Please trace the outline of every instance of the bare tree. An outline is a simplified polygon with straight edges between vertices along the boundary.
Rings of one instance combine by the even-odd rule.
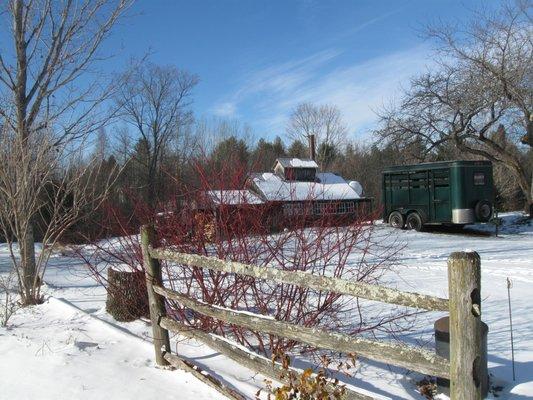
[[[3,3],[0,15],[6,36],[11,38],[13,50],[0,49],[0,121],[4,157],[1,166],[0,191],[2,195],[2,226],[7,229],[6,237],[19,243],[20,262],[12,253],[19,274],[20,290],[23,304],[33,304],[40,301],[39,284],[47,258],[36,260],[34,238],[35,219],[42,210],[42,199],[50,182],[61,182],[57,188],[54,208],[54,212],[63,212],[65,198],[57,193],[76,192],[75,184],[67,179],[68,174],[58,179],[51,177],[59,171],[56,167],[63,162],[69,144],[96,131],[110,118],[100,105],[109,97],[112,88],[102,85],[99,79],[79,79],[90,73],[97,62],[103,59],[99,49],[118,19],[130,5],[131,0],[64,1],[42,0],[11,0]],[[74,214],[67,216],[57,215],[52,218],[54,227],[49,226],[54,233],[50,237],[57,238],[57,222],[64,227],[75,219]]]
[[[123,120],[134,127],[146,147],[147,189],[147,200],[149,204],[153,204],[157,196],[159,167],[164,153],[173,141],[178,144],[182,138],[180,133],[185,132],[183,128],[192,121],[192,114],[189,109],[192,91],[198,82],[197,76],[172,66],[160,66],[144,61],[135,64],[120,77],[120,89],[115,97],[115,101],[121,113]]]
[[[89,212],[97,208],[107,196],[110,189],[119,172],[103,170],[104,163],[95,158],[84,161],[85,146],[76,143],[75,150],[65,144],[60,146],[51,144],[57,137],[51,133],[42,132],[38,135],[31,135],[24,143],[17,134],[4,133],[0,138],[0,229],[8,244],[13,267],[17,277],[22,304],[27,305],[39,302],[41,298],[41,283],[53,248],[67,230]],[[32,267],[28,262],[27,253],[32,249],[25,249],[19,238],[26,238],[28,230],[33,233],[34,229],[38,229],[43,250],[36,256]],[[17,256],[17,242],[20,257]],[[95,182],[104,182],[96,186]]]
[[[520,140],[523,145],[529,146],[529,165],[531,170],[533,170],[533,157],[530,156],[533,155],[533,115],[530,115],[528,127],[527,132]],[[530,203],[529,208],[529,215],[532,220],[533,218],[533,203]],[[531,197],[533,200],[533,172],[531,175]]]
[[[253,147],[258,138],[250,125],[241,121],[234,119],[215,117],[209,118],[201,118],[195,121],[194,128],[194,134],[199,152],[198,156],[205,156],[211,154],[220,143],[231,137],[238,138],[244,142],[249,148]]]
[[[520,139],[526,131],[532,117],[533,89],[532,83],[533,69],[533,45],[529,2],[516,2],[511,5],[505,4],[496,14],[480,13],[464,30],[454,24],[428,28],[428,35],[438,43],[436,58],[438,67],[413,79],[409,88],[398,106],[384,110],[381,114],[382,127],[377,133],[389,142],[405,145],[419,142],[428,154],[442,146],[452,144],[459,150],[503,165],[516,180],[529,204],[532,202],[530,172],[526,166],[526,153],[520,150]]]
[[[0,275],[0,327],[6,327],[11,317],[16,311],[19,307],[19,303],[16,294],[16,290],[17,288],[14,270],[10,270],[7,274]]]
[[[287,135],[294,141],[298,140],[307,143],[311,135],[315,136],[317,148],[321,148],[337,149],[344,141],[347,132],[347,128],[344,124],[340,110],[335,105],[315,105],[311,103],[302,103],[297,106],[291,114],[287,126]]]

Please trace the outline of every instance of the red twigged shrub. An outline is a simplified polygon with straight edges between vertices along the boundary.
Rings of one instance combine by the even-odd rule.
[[[90,274],[107,289],[106,311],[119,321],[132,321],[142,317],[149,317],[149,313],[145,274],[142,262],[142,254],[138,237],[139,215],[141,223],[150,221],[141,219],[151,214],[140,201],[135,201],[136,211],[134,215],[126,217],[115,207],[108,203],[104,204],[101,211],[104,217],[101,228],[102,232],[101,237],[107,234],[112,238],[94,241],[90,245],[73,247],[74,253],[87,267]]]
[[[141,204],[136,208],[145,214],[134,219],[156,224],[158,246],[169,247],[180,252],[198,254],[288,271],[297,270],[323,276],[331,276],[368,283],[378,283],[384,274],[395,264],[399,246],[381,244],[372,221],[376,216],[363,207],[358,214],[335,215],[325,212],[317,216],[312,202],[307,202],[295,212],[286,212],[282,203],[260,203],[250,200],[248,170],[237,163],[226,163],[221,166],[196,162],[197,187],[181,187],[182,195],[158,213],[145,211],[150,208]],[[272,316],[276,319],[308,327],[317,327],[353,334],[367,332],[371,334],[388,329],[397,330],[395,322],[406,314],[395,311],[378,315],[374,307],[341,295],[259,280],[249,277],[163,262],[166,285],[195,299],[221,307]],[[227,324],[191,311],[174,302],[170,302],[168,313],[186,325],[228,337],[265,354],[294,351],[315,353],[315,349],[307,348],[296,342]],[[127,219],[114,212],[109,212],[123,232],[122,237],[106,241],[98,246],[98,254],[94,260],[86,260],[96,274],[103,275],[94,265],[119,263],[129,265],[133,271],[143,267],[137,235],[133,235]],[[335,207],[333,201],[328,207]]]

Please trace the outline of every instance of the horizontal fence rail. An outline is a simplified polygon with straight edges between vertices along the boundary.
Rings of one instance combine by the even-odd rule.
[[[193,364],[170,352],[168,331],[182,334],[200,341],[248,368],[282,382],[286,377],[280,370],[281,366],[215,335],[201,331],[169,318],[166,313],[165,299],[175,301],[182,306],[209,317],[247,329],[304,343],[313,347],[345,353],[354,353],[358,356],[450,380],[451,400],[482,400],[481,385],[488,375],[483,375],[481,339],[481,301],[480,290],[481,276],[480,259],[477,253],[460,252],[451,254],[448,260],[448,281],[450,300],[333,277],[320,276],[301,271],[282,270],[266,266],[262,267],[193,254],[180,253],[171,249],[153,248],[155,231],[153,226],[143,226],[141,230],[141,242],[145,269],[157,364],[163,366],[168,364],[187,370],[227,397],[236,400],[242,400],[241,394]],[[244,311],[235,310],[203,302],[164,287],[160,260],[175,262],[182,265],[247,276],[254,278],[357,297],[371,300],[432,311],[447,311],[450,315],[450,361],[436,353],[405,344],[381,340],[374,340],[318,328],[311,328]],[[374,398],[350,389],[344,397],[348,400],[370,400]]]
[[[230,399],[235,400],[247,400],[245,396],[233,389],[229,387],[200,368],[191,362],[183,359],[176,355],[166,352],[163,356],[166,361],[175,368],[181,369],[190,373],[200,380]]]
[[[296,376],[301,375],[304,371],[292,367],[284,368],[280,364],[258,354],[244,350],[243,348],[222,337],[189,327],[175,320],[168,317],[163,317],[160,322],[160,326],[169,331],[186,337],[195,339],[201,342],[245,367],[272,379],[287,384],[291,383],[287,370],[291,372]],[[349,388],[347,388],[342,400],[376,400],[375,398]],[[333,392],[336,388],[330,382],[325,385]]]
[[[290,271],[282,270],[271,267],[262,267],[230,261],[226,261],[216,258],[193,254],[180,253],[172,250],[157,248],[149,248],[150,255],[155,259],[171,261],[190,266],[199,267],[221,272],[234,273],[251,277],[318,290],[324,290],[340,294],[353,296],[370,300],[416,308],[432,311],[449,311],[449,301],[446,299],[415,293],[402,291],[375,285],[333,277],[319,276],[298,270]]]
[[[245,328],[294,340],[319,348],[348,353],[354,353],[359,356],[405,368],[422,373],[449,379],[449,361],[432,352],[406,345],[355,337],[346,334],[331,332],[321,329],[301,326],[259,315],[252,315],[207,304],[160,286],[154,286],[153,290],[161,296],[178,302],[182,305],[202,314],[228,323],[238,325]]]

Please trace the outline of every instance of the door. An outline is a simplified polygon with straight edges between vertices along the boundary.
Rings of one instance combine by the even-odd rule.
[[[450,169],[437,169],[431,171],[432,181],[431,187],[432,195],[431,194],[432,202],[432,218],[434,222],[451,222],[450,186]]]

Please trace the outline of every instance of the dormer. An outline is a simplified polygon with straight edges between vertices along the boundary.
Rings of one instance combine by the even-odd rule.
[[[313,160],[309,159],[289,158],[278,158],[273,169],[275,174],[287,181],[295,181],[314,182],[316,179],[316,174],[318,167],[317,163]]]

